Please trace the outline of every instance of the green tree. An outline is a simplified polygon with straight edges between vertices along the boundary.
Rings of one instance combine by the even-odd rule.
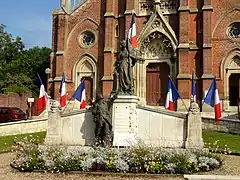
[[[39,81],[37,77],[37,73],[44,75],[44,72],[47,67],[49,67],[49,60],[51,49],[44,47],[34,47],[30,49],[25,50],[24,45],[20,37],[13,38],[12,35],[5,30],[5,26],[0,24],[0,93],[4,93],[13,91],[18,93],[22,93],[30,90],[33,94],[37,95],[39,90]]]

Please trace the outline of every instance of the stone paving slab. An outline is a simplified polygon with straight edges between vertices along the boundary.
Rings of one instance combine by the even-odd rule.
[[[232,176],[216,175],[184,175],[184,179],[191,180],[240,180],[240,176]]]

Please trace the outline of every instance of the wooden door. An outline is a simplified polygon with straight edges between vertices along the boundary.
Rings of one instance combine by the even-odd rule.
[[[90,77],[84,77],[85,81],[85,90],[86,96],[86,100],[88,103],[90,99],[91,101],[93,98],[93,79]]]
[[[167,87],[169,71],[169,66],[165,63],[152,63],[147,66],[146,85],[146,90],[147,104],[149,105],[156,106],[160,106],[158,105],[164,106],[165,102]]]

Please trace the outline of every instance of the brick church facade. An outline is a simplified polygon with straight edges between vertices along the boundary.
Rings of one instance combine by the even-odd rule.
[[[164,105],[166,96],[168,75],[170,75],[175,83],[185,103],[189,106],[189,99],[191,95],[191,81],[192,71],[195,75],[197,95],[197,100],[201,104],[205,94],[211,83],[213,76],[216,76],[217,81],[217,85],[224,110],[235,110],[237,106],[237,101],[239,94],[240,60],[240,4],[239,0],[121,0],[88,0],[78,1],[62,0],[62,9],[53,11],[52,45],[51,64],[52,71],[49,81],[50,85],[49,90],[53,98],[59,99],[59,88],[63,71],[66,76],[68,99],[69,99],[79,84],[81,79],[85,78],[87,97],[89,99],[94,99],[98,91],[103,92],[104,97],[108,97],[112,91],[114,64],[118,56],[119,50],[119,45],[122,39],[126,39],[131,19],[132,12],[134,12],[137,31],[138,47],[139,55],[133,71],[134,77],[135,94],[140,98],[140,103],[153,106],[160,106]],[[177,106],[180,111],[184,109],[183,102],[179,101]]]

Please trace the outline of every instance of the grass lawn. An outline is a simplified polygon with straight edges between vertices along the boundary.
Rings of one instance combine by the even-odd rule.
[[[16,142],[20,141],[27,137],[28,138],[34,138],[39,140],[39,142],[43,142],[44,139],[46,135],[46,132],[36,132],[38,133],[24,134],[9,136],[0,136],[0,151],[6,150],[10,150],[12,146]]]
[[[226,144],[232,152],[236,152],[240,153],[240,135],[233,135],[228,133],[224,133],[211,131],[203,131],[203,138],[205,143],[206,143],[205,147],[208,148],[210,148],[208,147],[215,149],[218,145],[220,149],[224,149]],[[46,132],[39,132],[37,133],[25,134],[10,136],[4,136],[0,137],[0,151],[3,150],[9,150],[14,143],[15,142],[20,141],[26,137],[32,138],[36,138],[40,141],[38,142],[43,142],[46,135]],[[218,140],[217,144],[216,144],[217,139]],[[207,144],[211,143],[210,144],[210,145]],[[214,144],[215,142],[215,145],[212,144]]]
[[[226,147],[230,149],[230,151],[235,152],[236,152],[240,153],[240,135],[235,135],[227,133],[211,131],[203,131],[203,139],[205,143],[207,143],[205,146],[207,148],[211,147],[212,148],[216,148],[218,146],[222,149]],[[208,145],[208,143],[210,143],[212,144]],[[217,145],[212,145],[215,143]],[[217,143],[215,142],[218,141]]]

